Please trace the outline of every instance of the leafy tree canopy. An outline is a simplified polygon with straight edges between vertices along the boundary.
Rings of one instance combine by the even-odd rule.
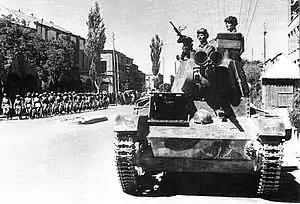
[[[293,126],[294,126],[299,129],[300,127],[300,92],[298,91],[297,91],[294,96],[293,98],[292,105],[289,111],[290,120]]]
[[[253,104],[254,104],[258,107],[261,107],[262,96],[261,87],[261,83],[259,83],[259,82],[263,68],[263,66],[262,62],[258,61],[252,61],[244,60],[242,61],[243,65],[243,69],[244,69],[247,80],[247,81],[250,85],[250,98]]]
[[[159,92],[170,92],[171,90],[171,84],[167,83],[164,83],[160,85],[159,88]]]
[[[50,83],[51,84],[57,87],[59,83],[63,82],[64,83],[68,82],[72,77],[71,70],[78,70],[78,66],[76,63],[75,44],[63,37],[57,40],[52,40],[46,41],[33,29],[26,27],[29,24],[23,20],[15,19],[11,15],[7,16],[3,16],[0,20],[0,61],[1,59],[0,69],[2,69],[2,73],[9,73],[8,66],[2,66],[3,64],[7,64],[10,59],[18,62],[18,66],[24,66],[26,64],[34,68],[37,73],[38,79],[42,81],[42,88],[47,89]],[[3,79],[8,76],[2,75]]]
[[[154,88],[157,90],[159,90],[160,85],[163,84],[163,74],[162,76],[159,72],[158,74],[154,79]]]
[[[75,46],[73,42],[62,39],[57,40],[53,39],[45,43],[46,47],[45,54],[46,57],[44,63],[40,66],[37,67],[37,72],[40,79],[45,82],[53,85],[57,88],[59,86],[63,86],[72,80],[72,76],[71,71],[74,70],[78,70],[78,67],[76,63]]]
[[[155,36],[151,39],[150,48],[150,55],[152,63],[152,73],[156,76],[158,74],[160,67],[160,56],[162,49],[163,43],[159,36],[156,33]]]
[[[244,68],[247,79],[247,80],[251,85],[255,85],[258,82],[262,72],[263,66],[263,65],[261,61],[251,61],[245,60],[241,63],[243,63],[243,68]]]
[[[99,72],[98,73],[97,68],[96,66],[101,64],[100,61],[101,61],[100,56],[101,52],[104,48],[104,47],[106,40],[105,29],[105,25],[100,13],[100,7],[98,3],[99,2],[95,2],[95,7],[90,9],[88,16],[87,27],[88,25],[88,34],[87,36],[85,52],[91,63],[90,66],[89,70],[89,74],[93,80],[98,92],[100,91],[100,86],[99,88],[98,82],[101,76]]]

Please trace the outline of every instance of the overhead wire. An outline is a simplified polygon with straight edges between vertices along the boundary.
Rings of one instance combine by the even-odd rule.
[[[212,19],[212,21],[215,17],[216,16],[211,14],[212,9],[209,2],[206,0],[203,1],[206,3],[208,15],[208,19]],[[213,25],[209,20],[207,25],[209,26],[209,33],[212,29],[213,27]]]
[[[259,0],[256,0],[255,6],[254,9],[251,20],[249,26],[246,36],[246,38],[247,40],[251,27],[255,14],[256,10]]]
[[[226,15],[226,5],[225,7],[226,3],[225,0],[224,1],[224,18]]]
[[[241,0],[241,2],[239,12],[239,21],[241,19],[241,15],[243,4],[243,0]]]
[[[218,22],[221,22],[222,16],[221,15],[220,2],[221,1],[217,0],[218,16],[219,17],[218,21],[219,20]],[[222,24],[217,24],[220,25]]]
[[[220,13],[219,0],[217,0],[217,3],[218,15],[220,18]]]
[[[250,0],[248,7],[248,9],[246,15],[246,17],[247,15],[246,20],[244,24],[244,31],[248,30],[247,29],[246,30],[249,19],[249,17],[251,9],[252,0]]]

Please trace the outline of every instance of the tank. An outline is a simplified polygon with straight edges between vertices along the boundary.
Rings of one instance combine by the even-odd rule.
[[[244,37],[239,33],[219,33],[215,41],[216,51],[209,56],[203,52],[190,50],[190,59],[182,60],[173,84],[171,93],[151,93],[136,102],[133,114],[129,115],[118,115],[115,121],[115,152],[116,164],[121,187],[125,193],[136,195],[143,189],[152,189],[156,186],[145,187],[147,179],[160,172],[189,172],[246,174],[253,175],[254,180],[258,178],[256,190],[259,196],[278,192],[280,188],[280,180],[283,151],[283,143],[291,137],[291,130],[288,120],[281,114],[264,110],[257,108],[250,103],[248,84],[240,60],[240,52]]]

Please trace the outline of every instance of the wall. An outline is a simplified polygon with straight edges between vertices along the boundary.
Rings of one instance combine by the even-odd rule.
[[[262,96],[263,109],[271,109],[281,107],[288,107],[291,105],[293,96],[296,90],[296,85],[295,80],[283,79],[263,79]]]

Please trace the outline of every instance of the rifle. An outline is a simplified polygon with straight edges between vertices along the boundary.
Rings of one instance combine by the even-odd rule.
[[[190,57],[190,52],[193,48],[193,40],[192,38],[181,34],[181,31],[178,30],[176,26],[171,22],[173,21],[170,21],[170,23],[172,26],[174,30],[177,34],[178,37],[179,35],[179,40],[178,38],[177,43],[182,43],[183,45],[183,51],[181,55],[181,59],[184,60],[185,56]]]
[[[172,22],[171,20],[170,23],[175,31],[180,38],[182,35],[181,33]]]

